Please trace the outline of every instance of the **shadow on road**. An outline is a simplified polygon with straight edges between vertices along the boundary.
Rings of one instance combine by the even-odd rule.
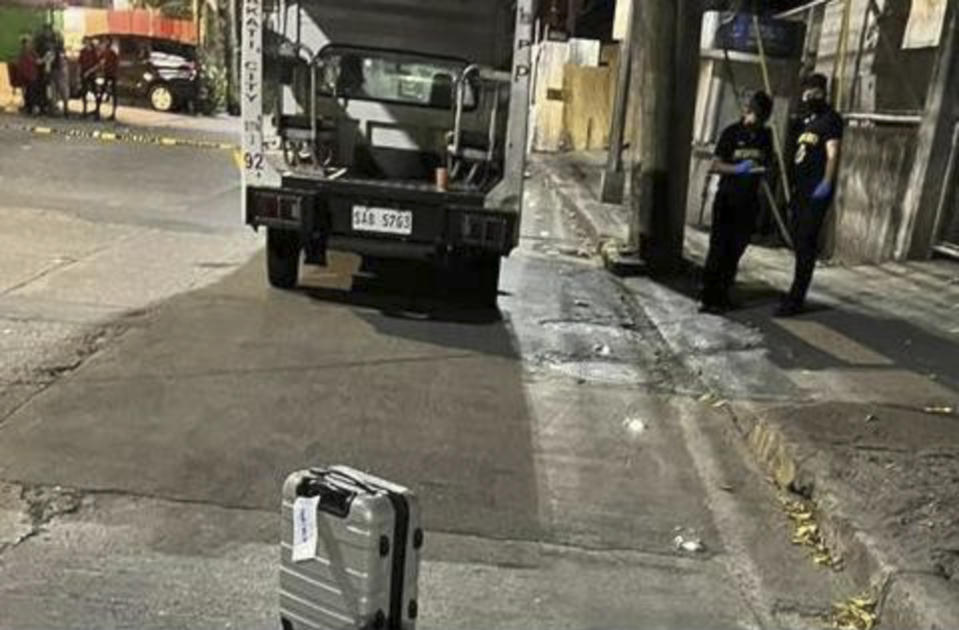
[[[515,359],[520,356],[510,333],[503,324],[503,316],[500,310],[477,302],[473,296],[454,291],[437,278],[433,268],[423,263],[400,261],[391,262],[388,267],[359,265],[355,257],[338,257],[332,260],[328,271],[305,278],[300,292],[319,302],[354,307],[357,315],[383,335]]]
[[[774,318],[773,313],[782,295],[781,291],[762,281],[739,282],[733,293],[739,307],[723,315],[729,322],[741,324],[762,335],[771,360],[779,367],[789,370],[822,370],[842,368],[881,370],[907,370],[920,375],[930,375],[944,385],[959,391],[959,375],[955,368],[955,357],[959,355],[959,342],[943,334],[920,326],[906,319],[882,315],[883,303],[859,303],[853,295],[847,300],[841,295],[839,305],[810,301],[805,312],[798,317],[786,319]],[[683,269],[674,274],[651,278],[660,286],[692,300],[698,300],[701,284],[702,266],[692,261],[685,261]]]
[[[217,284],[168,300],[119,340],[3,423],[0,445],[0,474],[26,483],[110,491],[257,510],[277,510],[282,479],[293,470],[311,465],[345,463],[406,484],[420,492],[428,529],[512,539],[539,540],[543,531],[530,412],[524,386],[524,373],[505,323],[497,314],[476,321],[459,322],[443,308],[428,311],[435,320],[416,320],[389,314],[396,298],[364,281],[359,292],[348,293],[313,284],[302,292],[281,292],[267,288],[262,255]],[[258,530],[248,535],[258,540],[264,533]],[[354,307],[366,303],[380,308]]]

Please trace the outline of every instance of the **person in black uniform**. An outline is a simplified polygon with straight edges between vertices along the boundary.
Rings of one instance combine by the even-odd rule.
[[[794,184],[792,214],[792,229],[794,237],[796,262],[793,283],[776,314],[782,318],[802,313],[819,251],[820,233],[828,210],[833,198],[838,169],[840,149],[843,132],[843,121],[837,112],[831,108],[826,100],[828,81],[824,75],[814,74],[805,78],[802,83],[804,116],[794,159]]]
[[[758,193],[762,175],[769,164],[773,150],[771,132],[765,125],[772,111],[772,99],[761,90],[753,96],[740,121],[726,128],[720,136],[711,170],[722,175],[713,208],[709,251],[704,268],[701,312],[721,313],[732,307],[730,292],[734,284],[739,262],[751,239],[760,209]]]

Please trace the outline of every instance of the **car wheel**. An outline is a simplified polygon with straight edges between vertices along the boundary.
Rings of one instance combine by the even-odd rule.
[[[291,289],[297,286],[301,253],[299,234],[291,231],[267,228],[267,266],[268,278],[271,286],[281,289]]]
[[[156,84],[150,88],[148,96],[152,108],[157,111],[164,112],[168,112],[172,110],[174,105],[174,97],[169,87],[164,84]]]

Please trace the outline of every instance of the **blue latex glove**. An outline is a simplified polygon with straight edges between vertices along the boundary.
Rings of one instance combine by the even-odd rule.
[[[817,186],[814,190],[812,194],[812,199],[817,200],[822,200],[826,198],[831,194],[832,190],[832,184],[824,179]]]
[[[755,163],[751,160],[743,160],[735,165],[734,174],[740,176],[744,175],[748,175],[755,167]]]

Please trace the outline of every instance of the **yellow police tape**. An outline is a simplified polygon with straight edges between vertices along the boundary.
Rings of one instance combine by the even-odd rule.
[[[119,142],[177,147],[186,147],[219,150],[238,151],[238,146],[232,143],[167,136],[161,136],[132,132],[117,132],[94,129],[61,128],[42,126],[3,124],[3,128],[25,131],[39,135],[59,135],[70,138],[92,139],[107,142]]]

